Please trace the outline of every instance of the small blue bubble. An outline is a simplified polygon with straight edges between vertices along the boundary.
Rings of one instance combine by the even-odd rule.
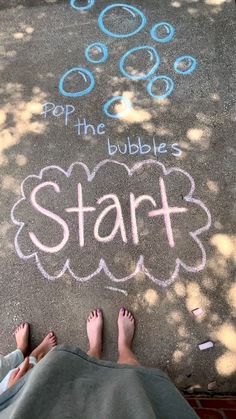
[[[93,6],[95,2],[95,0],[87,0],[87,5],[83,6],[80,6],[76,4],[79,1],[77,0],[70,0],[70,6],[79,11],[86,11],[93,7]]]
[[[61,78],[59,82],[59,93],[64,96],[67,97],[73,97],[71,98],[81,97],[86,95],[92,91],[95,85],[95,81],[92,73],[88,70],[84,68],[79,67],[75,67],[67,71]],[[88,87],[85,88],[81,90],[79,90],[75,92],[68,92],[64,90],[64,84],[68,76],[72,75],[73,73],[81,75],[85,83],[89,83]]]
[[[174,84],[173,80],[169,77],[165,76],[157,76],[150,80],[147,86],[147,91],[150,96],[156,99],[162,100],[169,96],[172,92],[174,88]],[[165,91],[163,94],[159,95],[154,94],[152,90],[153,89],[153,85],[156,81],[160,81],[158,80],[166,82],[165,83]]]
[[[137,8],[127,4],[119,3],[117,4],[112,4],[106,7],[100,14],[98,20],[98,25],[101,31],[107,35],[108,35],[115,38],[126,38],[132,36],[133,36],[143,29],[143,28],[146,24],[147,20],[143,13],[138,9]],[[115,10],[121,8],[129,13],[133,19],[138,17],[142,20],[141,21],[139,25],[133,31],[122,34],[116,33],[111,31],[106,28],[104,22],[104,18],[110,10],[114,9]],[[123,27],[123,19],[121,19],[120,22],[120,26]]]
[[[119,67],[122,74],[129,79],[134,80],[145,80],[149,77],[156,71],[160,64],[160,58],[156,51],[153,47],[149,46],[142,46],[138,47],[135,47],[128,51],[121,57]],[[135,57],[136,52],[142,50],[143,50],[148,52],[150,57],[150,62],[152,62],[152,68],[146,74],[140,75],[133,75],[129,73],[128,72],[125,68],[125,64],[126,60],[129,56],[134,55]],[[146,63],[144,60],[143,64],[146,65]]]
[[[161,22],[153,26],[150,32],[152,39],[158,42],[163,43],[167,43],[174,39],[175,32],[175,28],[170,24],[166,22]],[[157,34],[157,30],[164,29],[165,29],[167,35],[164,37],[159,37]]]
[[[85,56],[88,61],[95,64],[104,63],[108,58],[108,49],[106,45],[102,43],[97,42],[88,46],[85,51]],[[96,50],[97,53],[101,55],[101,57],[99,58],[93,58],[92,55],[92,51],[95,50]]]
[[[104,113],[109,117],[116,119],[119,119],[126,115],[127,112],[132,109],[132,105],[130,100],[127,98],[123,96],[115,96],[110,99],[104,104],[103,109]],[[114,113],[109,112],[109,109],[112,104],[116,102],[120,102],[122,101],[125,103],[126,107],[126,109],[122,112],[114,114]]]
[[[191,74],[196,68],[197,66],[197,61],[194,57],[187,55],[186,56],[182,56],[177,58],[174,64],[174,69],[178,74],[185,75]],[[187,67],[185,70],[181,70],[181,64],[184,64],[187,63]]]

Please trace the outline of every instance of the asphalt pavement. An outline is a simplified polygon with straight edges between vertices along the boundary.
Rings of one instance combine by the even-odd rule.
[[[143,365],[158,367],[167,372],[179,388],[188,392],[206,392],[210,383],[215,382],[213,392],[236,392],[236,295],[235,272],[236,248],[234,199],[235,195],[235,125],[236,117],[235,94],[235,2],[225,0],[138,0],[120,4],[108,1],[0,0],[0,149],[1,191],[0,210],[1,268],[0,351],[5,354],[15,347],[11,333],[20,321],[30,321],[32,344],[37,344],[48,331],[54,329],[59,342],[87,348],[86,317],[91,309],[101,307],[104,313],[104,359],[117,360],[117,315],[120,307],[127,307],[134,313],[136,321],[134,350]],[[211,341],[210,348],[201,350],[198,345]]]

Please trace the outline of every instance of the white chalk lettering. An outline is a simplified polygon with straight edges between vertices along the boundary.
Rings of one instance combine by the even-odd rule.
[[[88,123],[87,122],[85,118],[84,117],[82,123],[81,121],[78,117],[77,122],[74,126],[77,128],[77,134],[78,136],[83,135],[93,135],[91,136],[97,135],[95,134],[101,135],[105,133],[105,130],[101,131],[101,129],[105,127],[105,125],[101,123],[97,127],[92,124]]]

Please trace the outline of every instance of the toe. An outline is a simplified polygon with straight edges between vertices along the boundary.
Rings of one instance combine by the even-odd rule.
[[[102,317],[102,311],[99,307],[97,310],[98,317]]]
[[[125,315],[125,311],[124,307],[121,307],[120,310],[121,315],[125,316],[123,315]]]
[[[128,317],[129,313],[129,312],[126,308],[125,312],[125,316]]]

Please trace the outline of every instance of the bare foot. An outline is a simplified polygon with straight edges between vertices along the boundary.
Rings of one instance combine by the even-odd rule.
[[[100,359],[102,351],[102,337],[103,319],[103,315],[101,310],[100,309],[96,309],[91,312],[90,313],[87,320],[87,334],[89,342],[89,349],[88,353],[89,355],[97,358]]]
[[[21,323],[17,328],[14,333],[16,341],[17,349],[20,349],[24,356],[26,356],[29,349],[29,324],[25,322],[23,323]]]
[[[50,332],[38,346],[39,347],[36,347],[30,355],[36,358],[38,361],[42,359],[51,349],[57,345],[57,341],[56,337],[53,332]]]
[[[134,334],[135,326],[134,318],[131,312],[124,308],[121,308],[119,312],[118,321],[118,350],[120,354],[124,349],[131,349],[132,342]]]

